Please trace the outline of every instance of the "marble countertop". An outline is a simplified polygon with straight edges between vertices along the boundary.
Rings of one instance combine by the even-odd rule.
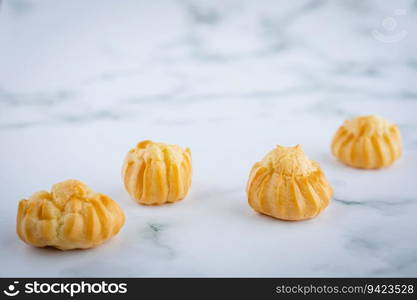
[[[0,208],[0,276],[139,276],[269,276],[417,276],[417,37],[417,6],[415,1],[240,1],[101,1],[55,1],[3,0],[0,9],[0,175],[2,204]],[[119,235],[97,249],[65,252],[30,247],[19,240],[15,232],[15,218],[18,201],[67,178],[76,178],[119,202],[126,214],[127,220]],[[330,205],[318,218],[301,222],[283,222],[257,214],[247,204],[245,187],[251,166],[277,144],[288,146],[302,144],[309,157],[319,162],[336,192]],[[121,182],[121,165],[127,151],[143,138],[191,147],[193,157],[194,175],[190,195],[178,204],[156,207],[142,207],[130,199]],[[330,154],[330,141],[337,128],[345,119],[358,114],[378,114],[399,125],[404,139],[404,156],[392,167],[378,171],[355,170],[341,165]]]

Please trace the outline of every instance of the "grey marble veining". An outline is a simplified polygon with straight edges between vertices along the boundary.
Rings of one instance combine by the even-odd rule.
[[[3,204],[0,208],[0,276],[385,276],[417,276],[416,212],[417,202],[416,170],[417,166],[417,7],[415,1],[336,1],[314,0],[280,1],[197,1],[193,0],[123,1],[66,1],[2,0],[0,6],[0,173]],[[64,252],[29,247],[21,242],[15,233],[15,216],[18,201],[67,178],[77,178],[119,202],[126,214],[126,223],[119,235],[104,245],[93,250]],[[245,186],[251,165],[277,144],[290,145],[301,144],[310,158],[319,161],[335,191],[332,203],[318,218],[304,222],[282,222],[254,213],[246,203]],[[123,188],[120,177],[121,161],[128,150],[143,138],[188,146],[192,149],[194,173],[191,192],[183,202],[159,207],[143,207],[133,202]],[[355,170],[339,164],[330,154],[330,139],[343,120],[359,114],[378,114],[398,124],[403,135],[404,155],[392,168],[376,171]]]

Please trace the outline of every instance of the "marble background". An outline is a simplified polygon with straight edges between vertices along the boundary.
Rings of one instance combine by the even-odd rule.
[[[0,7],[0,175],[1,190],[0,223],[0,276],[366,276],[417,276],[417,84],[417,1],[327,1],[323,0],[291,1],[182,1],[3,0]],[[93,250],[64,252],[33,248],[20,241],[15,233],[15,216],[18,201],[67,178],[76,178],[119,201],[128,219],[120,234],[104,245]],[[302,144],[309,157],[320,162],[336,193],[331,204],[317,219],[301,222],[283,222],[257,214],[246,204],[245,185],[251,166],[277,144],[288,146]],[[126,152],[143,138],[190,146],[193,154],[194,174],[191,192],[185,200],[174,205],[146,207],[135,204],[124,190],[120,178],[121,165]],[[404,155],[393,167],[379,171],[356,170],[341,165],[330,155],[329,146],[333,134],[344,119],[360,114],[378,114],[399,125],[404,139]]]

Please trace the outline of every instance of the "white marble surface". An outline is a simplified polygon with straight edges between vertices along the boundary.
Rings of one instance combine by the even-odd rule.
[[[417,276],[417,84],[417,5],[415,1],[109,1],[55,1],[3,0],[0,11],[0,174],[1,189],[0,224],[0,276],[378,276]],[[67,178],[77,178],[118,201],[125,211],[128,220],[120,234],[104,245],[93,250],[64,252],[28,247],[15,235],[15,217],[18,200]],[[335,198],[323,214],[313,220],[302,222],[283,222],[254,213],[246,203],[245,186],[251,165],[277,144],[289,146],[301,143],[310,158],[319,161],[335,190]],[[193,152],[194,174],[191,194],[181,203],[158,207],[143,207],[130,200],[121,183],[120,170],[125,153],[143,138],[189,146]],[[332,135],[344,119],[357,114],[379,114],[400,125],[404,140],[404,156],[393,167],[379,171],[364,171],[347,168],[330,156],[329,146]]]

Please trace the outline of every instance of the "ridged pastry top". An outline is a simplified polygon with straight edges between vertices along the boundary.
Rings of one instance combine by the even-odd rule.
[[[261,164],[268,168],[272,168],[274,172],[281,173],[286,175],[290,175],[301,176],[307,175],[317,170],[318,166],[314,161],[309,160],[302,149],[303,148],[299,145],[292,147],[285,147],[277,145],[277,147],[267,154],[264,158],[260,163]]]
[[[145,140],[137,144],[137,146],[131,150],[129,154],[133,154],[143,158],[146,161],[150,160],[157,161],[163,161],[167,162],[168,159],[172,163],[176,163],[178,164],[182,162],[183,158],[183,148],[177,145],[173,145],[162,143],[153,142],[149,140]]]
[[[88,201],[88,199],[93,198],[95,193],[94,191],[90,189],[87,185],[82,182],[78,180],[66,180],[68,181],[61,182],[53,185],[52,187],[50,196],[51,196],[50,200],[56,204],[59,208],[63,208],[67,203],[69,201],[74,199]],[[44,195],[44,192],[40,192]]]
[[[363,116],[357,117],[351,120],[346,120],[343,125],[343,126],[348,132],[352,134],[356,137],[361,136],[371,136],[376,135],[381,136],[388,132],[391,128],[395,126],[383,118],[375,115],[369,115],[367,116]]]

